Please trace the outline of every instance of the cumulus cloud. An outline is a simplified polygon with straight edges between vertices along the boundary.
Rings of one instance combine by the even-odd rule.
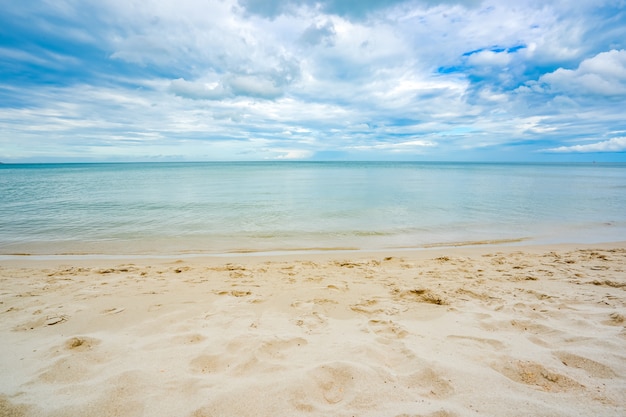
[[[561,93],[578,96],[588,94],[611,97],[622,96],[626,95],[626,50],[612,50],[607,52],[603,52],[581,62],[577,68],[572,70],[560,68],[553,72],[544,75],[539,78],[538,87],[553,93]]]
[[[616,137],[608,140],[599,142],[582,145],[562,146],[543,150],[544,152],[557,153],[587,153],[610,152],[626,152],[626,137]]]

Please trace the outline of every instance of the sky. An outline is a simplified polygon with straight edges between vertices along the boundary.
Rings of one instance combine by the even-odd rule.
[[[36,0],[26,1],[0,0],[0,162],[315,160],[516,161],[626,161],[626,0],[384,0]]]

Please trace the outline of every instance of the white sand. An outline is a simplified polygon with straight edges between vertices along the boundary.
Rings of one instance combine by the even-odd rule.
[[[0,270],[0,416],[542,416],[625,416],[626,408],[626,242],[609,245],[458,248],[395,253],[335,253],[307,255],[169,260],[83,260],[38,261],[26,257],[2,262]]]

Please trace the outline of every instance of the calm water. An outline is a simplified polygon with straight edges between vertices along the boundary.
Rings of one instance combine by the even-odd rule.
[[[449,163],[261,162],[254,163],[66,164],[36,165],[0,165],[0,254],[30,253],[35,254],[87,253],[102,254],[163,254],[346,248],[379,249],[521,239],[532,242],[594,242],[626,240],[626,164],[495,164]]]

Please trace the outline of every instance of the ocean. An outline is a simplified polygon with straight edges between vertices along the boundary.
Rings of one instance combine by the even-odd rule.
[[[626,163],[569,164],[372,162],[208,162],[204,163],[16,164],[0,165],[0,255],[167,255],[339,250],[378,250],[488,244],[551,243],[594,243],[626,240]]]

